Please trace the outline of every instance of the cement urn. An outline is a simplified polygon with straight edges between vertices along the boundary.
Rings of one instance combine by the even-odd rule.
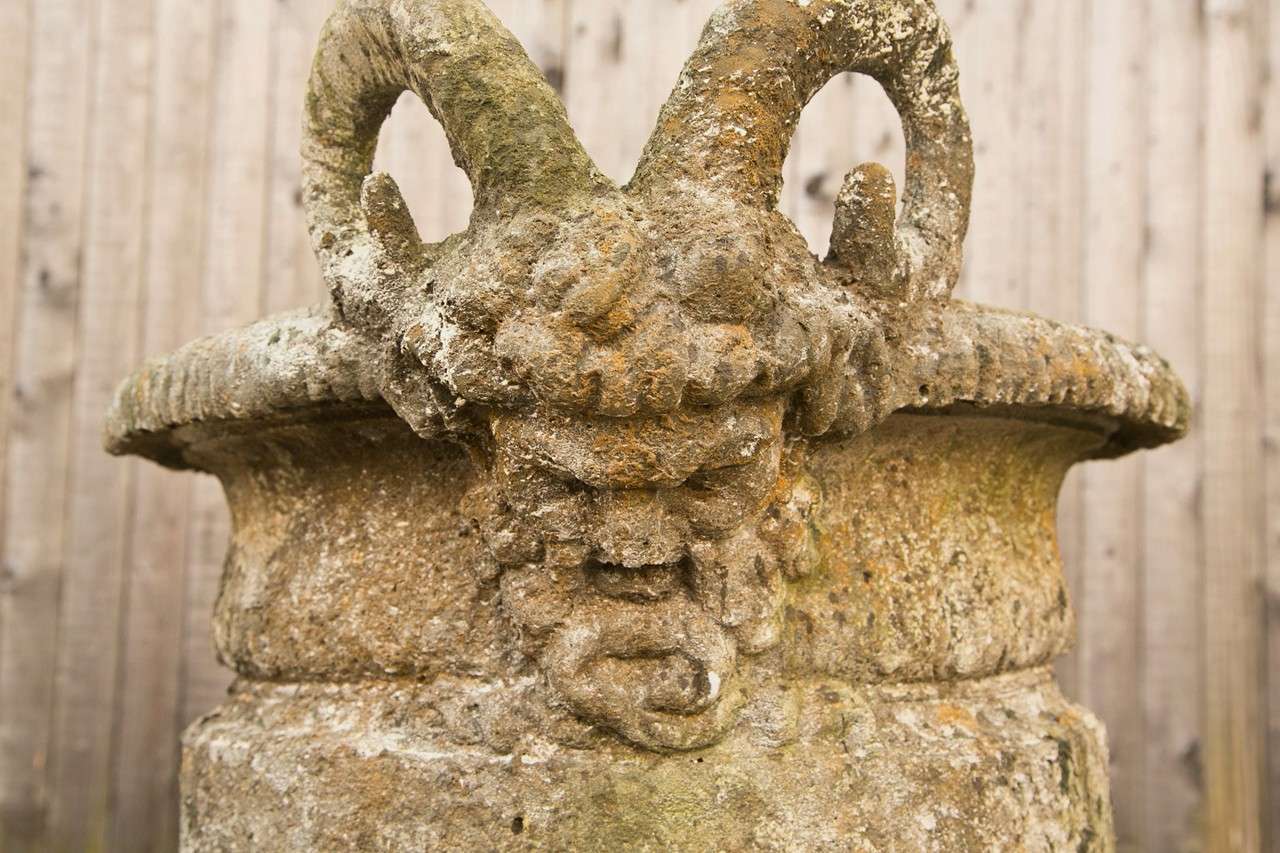
[[[213,624],[221,659],[238,674],[227,701],[185,732],[181,821],[183,850],[1108,850],[1114,847],[1102,726],[1058,691],[1049,666],[1071,642],[1073,622],[1055,540],[1056,493],[1071,464],[1168,442],[1186,430],[1188,398],[1168,365],[1147,349],[1093,331],[953,301],[972,188],[971,142],[948,31],[929,0],[728,0],[712,18],[660,116],[631,184],[618,188],[593,165],[569,126],[562,104],[515,40],[479,0],[342,0],[325,28],[313,68],[305,118],[304,195],[314,247],[332,295],[329,303],[196,342],[143,368],[121,387],[108,420],[108,449],[219,477],[235,522]],[[851,171],[837,200],[831,254],[820,261],[776,205],[788,143],[804,105],[831,77],[850,70],[876,78],[901,114],[909,154],[900,214],[892,175],[875,163]],[[402,91],[414,91],[442,124],[476,197],[469,229],[438,244],[423,243],[391,177],[370,173],[379,127]]]

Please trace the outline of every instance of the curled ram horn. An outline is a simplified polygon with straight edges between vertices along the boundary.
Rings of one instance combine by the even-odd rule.
[[[872,292],[892,295],[904,301],[948,297],[958,278],[962,242],[966,231],[973,173],[971,136],[958,91],[958,75],[949,33],[930,0],[730,0],[714,15],[661,115],[632,185],[639,191],[661,193],[680,184],[694,184],[744,203],[773,209],[777,204],[789,142],[805,104],[834,76],[849,71],[870,75],[880,83],[901,116],[907,149],[903,212],[894,230],[883,200],[893,192],[888,172],[861,167],[852,174],[839,201],[831,262],[849,271]]]
[[[576,193],[607,185],[573,133],[560,100],[516,40],[479,0],[343,0],[326,24],[313,65],[304,120],[304,196],[312,242],[340,313],[368,328],[382,326],[396,301],[395,284],[433,259],[433,248],[422,243],[396,186],[387,176],[378,176],[368,185],[380,127],[403,91],[414,91],[443,126],[458,166],[468,175],[476,201],[473,220],[530,208],[557,210]]]

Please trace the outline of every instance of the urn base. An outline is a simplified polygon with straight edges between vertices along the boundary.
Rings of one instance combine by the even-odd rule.
[[[706,750],[660,754],[634,749],[548,711],[538,677],[499,682],[380,683],[365,686],[237,684],[228,703],[192,726],[186,734],[183,767],[183,850],[771,850],[1099,850],[1112,835],[1102,727],[1090,713],[1064,699],[1045,667],[991,678],[940,685],[852,686],[828,680],[801,680],[757,693],[728,737]]]

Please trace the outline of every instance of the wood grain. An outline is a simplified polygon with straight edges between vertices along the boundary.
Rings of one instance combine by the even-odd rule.
[[[1199,471],[1202,460],[1201,434],[1197,431],[1181,442],[1142,458],[1144,516],[1140,583],[1143,620],[1140,653],[1142,669],[1134,675],[1142,689],[1144,743],[1144,779],[1161,779],[1160,786],[1145,784],[1142,819],[1145,849],[1179,851],[1193,846],[1203,799],[1199,767],[1201,707],[1186,697],[1202,695],[1204,684],[1197,654],[1203,642],[1202,583],[1202,545],[1199,521],[1199,477],[1186,473]],[[1203,159],[1201,122],[1192,118],[1202,115],[1200,4],[1194,0],[1148,4],[1147,71],[1146,234],[1143,279],[1143,338],[1176,366],[1195,401],[1201,399],[1202,326],[1198,309],[1204,285],[1200,235],[1204,220],[1198,195],[1185,187],[1199,184]]]
[[[174,850],[177,840],[178,705],[183,667],[184,563],[189,523],[190,484],[185,476],[143,464],[134,464],[135,492],[127,542],[128,583],[125,594],[112,790],[115,806],[110,815],[106,849],[152,851]],[[214,6],[194,10],[186,0],[157,0],[155,11],[154,107],[150,141],[144,299],[139,317],[141,350],[148,355],[164,353],[196,334],[198,304],[189,295],[199,291],[204,251],[209,129],[212,113]]]
[[[0,849],[171,849],[174,843],[178,730],[220,701],[230,674],[216,662],[208,629],[229,523],[218,483],[100,456],[97,433],[107,394],[132,363],[190,338],[324,298],[297,199],[300,108],[315,37],[334,0],[8,0],[0,11],[0,463]],[[1060,543],[1080,624],[1080,650],[1058,664],[1065,691],[1099,713],[1111,733],[1118,827],[1125,850],[1280,850],[1280,827],[1266,827],[1280,806],[1280,273],[1280,83],[1280,0],[937,0],[953,30],[979,153],[975,209],[960,295],[1101,327],[1152,344],[1177,366],[1197,400],[1196,432],[1186,442],[1139,459],[1092,465],[1070,477],[1060,497]],[[716,0],[491,0],[560,93],[585,145],[609,175],[624,182]],[[846,172],[862,160],[884,161],[902,182],[902,137],[896,114],[872,80],[838,77],[806,109],[787,162],[782,207],[819,254],[829,239],[831,200]],[[377,161],[398,179],[424,237],[435,240],[466,226],[471,192],[425,107],[406,96],[387,125]]]
[[[1057,318],[1075,318],[1079,309],[1079,289],[1069,276],[1080,247],[1064,229],[1064,221],[1075,221],[1076,210],[1065,206],[1061,194],[1080,179],[1081,160],[1075,143],[1081,87],[1078,76],[1063,73],[1080,35],[1081,19],[1071,9],[1078,4],[1056,0],[1019,0],[1013,15],[1011,93],[1005,102],[1012,115],[1009,121],[1016,143],[1007,168],[995,162],[984,163],[984,171],[1012,171],[1013,177],[1004,188],[1009,194],[1009,236],[1013,251],[1005,253],[1007,270],[997,276],[1005,285],[998,304],[1013,309],[1036,310]],[[991,225],[979,221],[976,227],[990,232]]]
[[[14,397],[12,384],[16,336],[18,332],[17,313],[24,222],[23,209],[27,172],[25,154],[27,119],[27,95],[33,10],[30,0],[15,0],[0,7],[0,42],[10,46],[9,58],[0,69],[0,117],[7,119],[0,122],[0,507],[4,507],[4,495],[8,480],[6,474],[7,456],[6,449]],[[0,554],[4,554],[5,517],[0,511]],[[8,578],[6,566],[0,562],[0,596]]]
[[[1015,104],[1018,9],[1010,0],[969,0],[939,4],[953,31],[958,61],[963,74],[963,92],[973,131],[976,171],[972,207],[972,227],[966,243],[961,296],[992,305],[1017,307],[1020,300],[1015,292],[1024,283],[1015,266],[1009,263],[1009,248],[1017,232],[1023,198],[1018,190],[1020,139],[1018,132],[1019,113]]]
[[[1024,67],[1041,69],[1029,72],[1021,105],[1033,113],[1023,124],[1025,142],[1034,145],[1027,192],[1021,192],[1029,224],[1025,244],[1009,261],[1025,268],[1025,309],[1066,322],[1082,322],[1084,304],[1083,263],[1088,85],[1089,68],[1077,58],[1085,55],[1089,41],[1089,9],[1075,0],[1033,0],[1020,9],[1026,20],[1018,32]],[[1070,601],[1077,610],[1081,607],[1086,566],[1083,467],[1070,472],[1059,495],[1058,536]],[[1073,697],[1081,695],[1082,674],[1079,655],[1073,650],[1059,659],[1055,669],[1066,693]]]
[[[23,255],[26,220],[24,213],[28,170],[26,156],[28,121],[27,104],[34,11],[31,2],[17,1],[0,6],[0,40],[10,48],[9,60],[0,65],[0,155],[0,678],[7,669],[4,643],[16,638],[5,628],[16,602],[12,597],[18,578],[9,560],[10,554],[5,544],[9,519],[4,510],[10,488],[17,490],[19,485],[10,483],[8,475],[8,444],[12,418],[20,408],[15,385],[16,346],[20,329],[18,311],[25,263]],[[24,823],[27,806],[19,792],[0,782],[0,846],[11,833],[14,823]],[[0,772],[10,768],[21,754],[14,751],[13,740],[22,734],[17,724],[0,724]],[[11,707],[5,704],[4,688],[0,683],[0,713]]]
[[[1146,55],[1144,4],[1096,0],[1090,3],[1089,42],[1086,58],[1091,96],[1087,118],[1083,280],[1086,323],[1132,339],[1141,338],[1141,287],[1145,233]],[[1079,699],[1107,723],[1119,849],[1145,850],[1142,829],[1145,741],[1137,675],[1140,664],[1139,631],[1143,617],[1137,570],[1142,554],[1143,507],[1139,461],[1132,458],[1090,466],[1084,473],[1085,574],[1080,605],[1079,646],[1083,679]]]
[[[1269,73],[1267,77],[1264,106],[1266,143],[1263,205],[1265,220],[1265,265],[1263,294],[1263,351],[1265,488],[1264,537],[1266,645],[1263,670],[1266,683],[1267,723],[1267,763],[1266,792],[1262,800],[1263,815],[1267,822],[1264,828],[1271,853],[1280,853],[1280,73],[1280,0],[1270,0],[1268,5],[1267,50]]]
[[[93,116],[87,163],[86,221],[75,347],[77,365],[72,397],[73,430],[69,459],[65,562],[61,579],[49,767],[51,847],[60,851],[102,848],[108,819],[113,717],[117,695],[118,654],[128,521],[134,496],[132,466],[121,466],[105,454],[96,431],[121,375],[137,362],[141,287],[145,247],[144,223],[148,192],[147,167],[151,99],[153,38],[151,6],[127,0],[100,0],[94,20]]]
[[[264,290],[267,205],[269,182],[272,35],[278,3],[265,6],[255,0],[223,0],[217,18],[213,107],[203,275],[199,295],[201,334],[248,323],[260,315]],[[186,562],[186,627],[182,718],[184,725],[222,700],[231,673],[217,661],[209,623],[226,550],[228,517],[221,490],[213,478],[199,477],[191,484],[191,525]]]
[[[333,5],[329,0],[281,0],[276,4],[272,36],[272,64],[270,73],[268,211],[266,226],[266,255],[262,304],[262,314],[269,314],[318,303],[327,296],[317,266],[313,261],[302,205],[300,156],[303,101],[311,65],[311,58],[323,24]]]
[[[654,63],[640,50],[649,43],[647,30],[654,13],[653,4],[632,3],[625,0],[600,0],[591,3],[573,2],[569,22],[569,37],[566,49],[566,68],[571,78],[564,95],[569,116],[583,144],[602,171],[619,183],[625,183],[633,172],[646,139],[655,122],[660,104],[654,104]],[[664,77],[674,80],[676,70],[667,69]]]
[[[96,46],[93,31],[95,4],[89,0],[43,0],[33,5],[26,138],[26,195],[24,200],[16,339],[13,349],[11,416],[7,447],[3,572],[0,596],[0,841],[5,850],[39,849],[46,846],[50,795],[47,772],[54,701],[54,663],[58,640],[58,603],[66,551],[69,455],[73,440],[72,397],[77,368],[76,321],[81,284],[85,198],[85,158],[90,127],[91,79]]]
[[[1215,851],[1252,851],[1262,849],[1263,718],[1261,674],[1262,590],[1261,357],[1259,301],[1262,293],[1264,148],[1260,110],[1265,66],[1262,39],[1265,5],[1261,0],[1214,0],[1206,5],[1204,212],[1203,246],[1206,284],[1200,306],[1204,321],[1203,404],[1204,486],[1201,498],[1205,540],[1205,641],[1203,645],[1205,686],[1203,755],[1206,797],[1206,848]]]

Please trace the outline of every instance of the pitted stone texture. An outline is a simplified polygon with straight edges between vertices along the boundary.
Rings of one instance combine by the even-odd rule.
[[[139,454],[175,468],[192,467],[182,454],[184,427],[240,421],[247,423],[288,414],[301,409],[383,401],[380,351],[360,336],[332,322],[326,308],[297,311],[191,342],[166,357],[152,359],[119,386],[106,419],[105,442],[110,453]]]
[[[733,0],[716,14],[664,110],[632,185],[621,190],[600,174],[573,134],[558,99],[514,40],[477,0],[345,0],[325,28],[311,80],[304,147],[305,194],[312,238],[340,317],[382,342],[409,393],[386,389],[389,401],[413,423],[426,385],[443,387],[432,397],[447,407],[542,405],[609,417],[664,413],[685,405],[722,405],[744,395],[792,394],[806,433],[826,432],[844,404],[874,409],[883,387],[870,382],[858,396],[841,394],[847,368],[870,379],[900,353],[914,316],[949,293],[957,278],[972,181],[971,142],[948,32],[928,0]],[[895,232],[892,207],[856,191],[842,200],[842,233],[862,225],[861,249],[820,264],[775,203],[783,162],[800,111],[823,84],[845,70],[867,73],[881,82],[903,116],[910,151],[904,215]],[[467,231],[433,247],[423,244],[391,178],[370,176],[377,131],[400,90],[414,90],[440,120],[475,191],[476,209]],[[894,193],[880,172],[876,194]]]
[[[367,410],[269,423],[207,425],[189,435],[188,459],[222,477],[237,525],[216,621],[221,654],[244,676],[230,703],[188,732],[183,784],[186,850],[213,850],[254,841],[283,848],[394,849],[421,843],[461,849],[597,849],[602,837],[615,849],[794,849],[798,837],[806,849],[971,849],[1012,837],[1027,849],[1106,848],[1110,824],[1100,731],[1090,716],[1060,700],[1041,666],[1067,644],[1071,624],[1053,540],[1054,497],[1066,468],[1106,440],[1106,427],[1087,417],[1068,425],[999,414],[899,414],[852,441],[828,442],[811,453],[811,573],[785,589],[786,629],[775,647],[739,661],[735,693],[695,720],[713,734],[702,749],[661,756],[617,742],[618,729],[642,738],[700,738],[697,726],[664,731],[662,717],[610,716],[639,703],[633,698],[601,709],[595,726],[556,684],[555,666],[596,655],[594,640],[548,629],[543,637],[511,635],[510,626],[540,623],[515,614],[539,577],[508,570],[494,580],[466,496],[485,469],[451,444],[424,441],[388,412]],[[638,620],[662,618],[649,604],[696,595],[680,580],[588,575],[574,603],[580,624],[617,625],[618,600]],[[651,682],[616,658],[617,681],[639,690]],[[620,630],[624,645],[658,633]],[[542,579],[558,594],[566,587],[563,573]]]
[[[713,623],[726,625],[735,645],[760,657],[756,669],[783,679],[816,673],[854,683],[974,679],[1045,664],[1069,645],[1072,620],[1060,571],[1053,525],[1057,492],[1066,469],[1105,441],[1105,429],[1086,419],[1070,425],[980,413],[898,414],[857,438],[811,449],[806,474],[787,488],[788,501],[760,498],[777,513],[763,513],[748,533],[720,540],[716,530],[694,532],[695,547],[669,568],[641,554],[635,571],[580,557],[583,550],[608,549],[609,522],[621,517],[614,492],[578,491],[581,526],[563,533],[580,544],[551,544],[528,563],[501,571],[481,532],[493,518],[475,488],[485,482],[486,467],[452,443],[422,440],[384,409],[241,429],[210,427],[186,449],[189,458],[221,477],[232,511],[235,535],[216,609],[215,634],[223,659],[245,677],[298,682],[363,681],[389,676],[431,679],[443,676],[495,679],[542,660],[554,679],[573,666],[613,668],[617,677],[592,681],[641,689],[650,679],[635,676],[653,666],[678,675],[655,654],[647,664],[626,651],[680,647],[671,639],[699,629],[714,643]],[[724,499],[706,483],[689,490],[677,472],[675,484],[638,492],[635,500],[671,505],[662,514],[685,520],[705,515],[731,530],[739,525],[725,504],[747,490],[736,485]],[[591,658],[580,632],[610,633],[610,659]],[[732,569],[749,565],[751,583],[736,582]],[[715,443],[714,428],[697,425],[707,442]],[[654,514],[646,507],[634,517],[643,522]],[[618,458],[611,446],[598,460]]]
[[[1061,324],[1040,317],[953,301],[926,326],[897,384],[903,389],[886,408],[942,409],[954,403],[1043,410],[1045,417],[1089,413],[1100,417],[1111,434],[1100,454],[1115,455],[1176,440],[1186,431],[1191,407],[1187,392],[1169,364],[1147,347],[1130,343],[1104,332]],[[323,308],[279,316],[191,343],[171,355],[154,360],[120,385],[106,422],[106,445],[114,453],[136,453],[179,467],[194,467],[181,450],[204,425],[278,417],[339,404],[381,401],[386,369],[376,347],[328,317]],[[426,436],[445,434],[444,424],[430,407],[417,429]],[[840,423],[836,434],[857,431],[857,425]],[[856,393],[858,379],[852,378],[847,393]]]
[[[1072,623],[1053,536],[1055,494],[1070,463],[1174,440],[1187,426],[1187,392],[1153,352],[1100,333],[950,301],[968,222],[973,149],[948,32],[929,0],[728,0],[712,19],[662,113],[631,184],[619,188],[600,173],[577,141],[560,102],[515,40],[479,0],[341,0],[322,37],[310,83],[304,137],[304,202],[331,304],[198,342],[142,371],[119,390],[108,424],[107,447],[218,474],[231,502],[235,530],[215,622],[220,654],[244,677],[229,705],[190,730],[184,773],[185,847],[657,849],[1110,849],[1104,749],[1096,723],[1058,696],[1044,667],[1068,645]],[[908,163],[900,217],[891,173],[876,163],[854,168],[837,198],[830,257],[819,261],[775,204],[791,134],[809,97],[844,70],[877,78],[902,116]],[[477,197],[467,231],[428,246],[389,175],[369,175],[380,125],[403,90],[415,91],[441,123]]]
[[[485,709],[526,688],[518,683],[480,688],[456,681],[427,686],[400,683],[361,687],[240,685],[224,707],[195,724],[184,738],[182,826],[188,849],[362,850],[866,851],[1107,850],[1111,831],[1101,726],[1089,713],[1065,701],[1043,669],[1002,678],[937,686],[860,688],[813,679],[798,685],[794,697],[781,702],[764,690],[738,730],[711,749],[695,754],[655,755],[600,741],[590,749],[565,748],[526,727],[499,747],[459,729],[448,707],[463,701]]]

